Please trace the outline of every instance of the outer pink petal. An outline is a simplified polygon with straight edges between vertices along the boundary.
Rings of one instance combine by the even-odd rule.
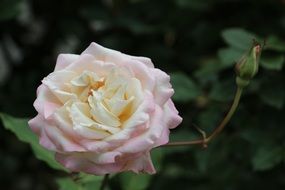
[[[156,79],[156,83],[154,91],[154,95],[156,103],[160,105],[161,106],[163,106],[173,94],[174,92],[170,83],[170,79],[169,75],[168,75],[164,72],[158,69],[153,69],[153,70],[152,74],[154,75]]]
[[[61,102],[60,105],[61,105],[67,102],[68,100],[77,98],[76,97],[76,95],[71,92],[69,83],[76,75],[76,73],[72,71],[63,70],[59,70],[50,74],[42,80],[42,83],[46,86],[47,86],[51,93],[56,97],[56,99],[52,101]]]
[[[170,98],[166,103],[163,108],[164,110],[164,117],[167,124],[168,128],[172,129],[176,127],[182,122],[182,118],[178,115],[178,113],[177,109],[176,109],[174,104]]]
[[[77,143],[74,139],[70,139],[70,137],[69,137],[56,127],[57,126],[50,126],[46,127],[45,125],[44,130],[46,134],[56,147],[58,153],[59,152],[75,152],[73,151],[79,152],[86,151],[86,149]]]
[[[70,139],[64,134],[55,126],[51,124],[46,120],[39,113],[36,117],[29,121],[29,125],[34,132],[39,135],[40,140],[40,144],[46,148],[53,151],[62,152],[83,151],[85,151],[85,148],[84,148],[75,142],[71,139]]]
[[[102,175],[110,173],[114,173],[122,171],[123,168],[125,164],[125,162],[117,162],[109,164],[97,164],[91,161],[87,158],[82,155],[70,154],[61,154],[57,153],[56,156],[56,160],[70,170],[76,172],[83,172],[98,175]]]
[[[44,84],[42,84],[38,87],[37,92],[37,98],[34,103],[34,106],[38,113],[39,113],[42,115],[49,116],[52,109],[56,109],[56,107],[57,107],[61,104],[58,100]],[[55,105],[52,108],[49,106],[45,104],[50,103]]]
[[[90,157],[97,157],[96,153],[92,156],[91,152],[88,156],[84,153],[64,154],[56,153],[56,160],[70,170],[74,172],[83,172],[98,175],[102,175],[110,173],[115,173],[123,171],[132,171],[138,173],[145,172],[151,174],[156,173],[152,163],[149,152],[141,154],[126,155],[119,159],[114,158],[114,162],[106,163],[99,164],[95,162],[90,160]],[[114,157],[113,155],[110,157]]]
[[[136,173],[142,173],[142,172],[150,174],[154,174],[156,172],[151,159],[150,154],[151,153],[147,152],[132,160],[131,160],[126,167],[127,170],[130,170]]]
[[[122,154],[119,152],[111,151],[110,151],[103,153],[99,154],[95,154],[92,152],[90,152],[86,153],[86,156],[88,156],[88,159],[93,162],[97,164],[109,164],[117,162],[118,161],[117,157],[118,159]]]
[[[168,143],[169,139],[169,133],[171,132],[168,130],[176,127],[182,122],[182,118],[178,115],[178,112],[175,107],[171,99],[169,99],[165,104],[163,108],[164,115],[164,119],[163,119],[166,124],[167,127],[165,127],[161,135],[161,136],[156,143],[156,146],[160,146],[164,144]]]
[[[152,73],[153,69],[151,68],[150,68],[141,62],[136,60],[129,59],[123,62],[122,61],[122,66],[128,67],[128,68],[132,70],[136,78],[140,81],[143,88],[148,90],[152,92],[155,86],[155,76],[153,72]]]
[[[88,54],[93,56],[97,59],[95,60],[101,60],[105,62],[112,62],[117,63],[122,61],[126,58],[121,52],[114,50],[106,48],[96,43],[92,42],[87,48],[87,49],[83,51],[81,55]]]
[[[52,117],[53,122],[62,133],[70,139],[71,139],[77,143],[77,144],[81,144],[81,140],[82,140],[80,136],[74,131],[72,122],[69,116],[69,112],[65,109],[67,108],[62,107],[55,112],[54,113]]]
[[[77,60],[65,68],[65,70],[67,70],[75,72],[78,74],[80,74],[85,71],[89,71],[94,72],[98,75],[101,76],[105,76],[114,68],[115,64],[111,62],[104,62],[96,59],[93,55],[87,54],[82,54]]]
[[[43,117],[39,113],[36,117],[30,120],[29,121],[28,123],[33,132],[35,132],[39,137],[40,144],[44,147],[50,150],[56,151],[56,147],[55,145],[49,138],[46,134],[44,130],[44,126],[45,127],[48,125]]]
[[[73,54],[60,54],[57,59],[56,64],[54,71],[56,71],[61,70],[65,68],[69,65],[75,61],[79,58],[79,55]]]
[[[100,60],[104,62],[111,62],[119,66],[124,66],[130,68],[135,74],[137,79],[138,78],[141,82],[143,87],[147,89],[152,90],[154,86],[155,82],[155,79],[150,70],[153,66],[152,62],[148,58],[142,57],[131,56],[121,53],[121,52],[109,49],[92,42],[86,50],[82,52],[81,56],[86,55],[92,55],[94,56],[96,60]]]
[[[58,104],[56,104],[52,102],[45,102],[44,105],[44,115],[45,119],[49,119],[58,108],[60,108],[60,105]]]
[[[46,85],[51,91],[59,90],[67,92],[70,90],[70,86],[68,85],[72,79],[76,76],[76,72],[71,71],[67,70],[61,70],[50,73],[47,77],[45,77],[42,81],[42,83]]]
[[[112,49],[106,48],[94,42],[92,42],[85,51],[82,52],[82,56],[84,54],[88,54],[92,55],[97,59],[107,62],[113,62],[117,64],[117,63],[119,64],[127,59],[136,60],[142,63],[151,68],[155,67],[153,65],[153,64],[149,58],[145,57],[135,56],[131,56]]]
[[[84,148],[68,137],[64,134],[55,126],[44,119],[44,117],[39,114],[37,116],[29,121],[29,125],[34,132],[39,135],[40,143],[43,146],[48,149],[59,152],[81,151],[85,151],[85,148]]]
[[[150,68],[154,68],[154,66],[150,58],[138,56],[129,56],[130,58],[141,62],[143,63]]]
[[[113,150],[122,144],[122,142],[120,141],[99,141],[87,139],[82,139],[80,142],[81,145],[86,149],[91,152],[98,153],[103,153],[109,150]]]
[[[168,143],[169,141],[169,136],[170,130],[168,128],[164,128],[160,137],[155,143],[155,147],[157,147]]]

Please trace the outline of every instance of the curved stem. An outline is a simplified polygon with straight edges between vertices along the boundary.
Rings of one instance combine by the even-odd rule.
[[[240,87],[237,88],[237,89],[233,103],[229,111],[225,117],[220,124],[214,131],[207,139],[207,141],[209,141],[219,134],[230,120],[235,112],[238,106],[241,96],[242,92],[242,88]]]
[[[171,142],[167,143],[167,144],[161,146],[179,146],[188,145],[192,145],[205,144],[206,141],[203,139],[198,139],[200,140],[187,141]]]
[[[104,190],[107,185],[109,177],[109,174],[105,174],[102,182],[100,188],[100,190]]]
[[[235,112],[238,106],[241,96],[243,88],[239,86],[238,85],[237,91],[236,91],[233,103],[230,109],[227,114],[222,121],[218,127],[207,137],[202,139],[190,141],[172,142],[169,143],[163,146],[177,146],[190,145],[203,144],[205,148],[206,146],[207,148],[207,143],[215,137],[223,130],[226,125],[230,120]]]

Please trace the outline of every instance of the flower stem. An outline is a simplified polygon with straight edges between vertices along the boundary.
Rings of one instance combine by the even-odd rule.
[[[109,174],[105,174],[102,182],[100,188],[100,190],[104,190],[107,185],[109,177]]]
[[[223,130],[226,125],[230,120],[235,112],[238,106],[241,96],[243,88],[244,87],[238,86],[235,95],[233,103],[230,109],[227,114],[222,121],[218,127],[207,137],[205,137],[202,139],[190,141],[171,142],[163,146],[177,146],[190,145],[194,145],[201,144],[205,147],[207,147],[207,143],[213,139],[215,137]]]

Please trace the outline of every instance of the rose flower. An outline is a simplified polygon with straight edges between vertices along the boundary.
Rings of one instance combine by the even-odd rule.
[[[98,175],[126,171],[155,173],[150,154],[151,149],[167,143],[169,139],[169,130],[177,126],[182,120],[170,98],[174,92],[169,82],[170,78],[167,74],[160,70],[155,68],[149,58],[131,56],[105,48],[95,43],[91,44],[81,55],[69,54],[59,54],[54,71],[42,80],[42,84],[37,88],[37,98],[33,104],[39,115],[29,121],[30,128],[39,136],[41,145],[46,148],[55,152],[55,159],[71,171],[89,173]]]

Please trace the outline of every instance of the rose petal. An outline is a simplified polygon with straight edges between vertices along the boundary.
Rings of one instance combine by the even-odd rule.
[[[56,148],[57,152],[72,152],[76,151],[78,152],[85,151],[85,148],[84,148],[77,143],[72,139],[68,138],[68,136],[61,131],[55,126],[51,125],[47,126],[43,126],[43,129],[48,138],[52,141]]]
[[[140,62],[151,68],[155,67],[153,65],[153,64],[150,59],[146,57],[136,56],[131,56],[112,49],[106,48],[94,42],[92,42],[87,48],[85,51],[83,51],[81,55],[85,54],[89,54],[94,56],[96,59],[101,60],[106,62],[110,62],[117,63],[119,64],[127,59],[139,61]]]
[[[55,69],[55,71],[61,70],[65,68],[70,64],[77,60],[79,57],[79,55],[73,54],[60,54],[57,59]]]
[[[141,62],[143,63],[150,68],[154,68],[154,66],[150,58],[138,56],[129,56],[130,58]]]
[[[63,104],[69,100],[71,99],[75,99],[76,97],[76,95],[71,92],[70,85],[67,85],[70,83],[71,79],[75,77],[76,75],[76,73],[71,71],[62,70],[52,73],[45,78],[43,79],[42,83],[47,86],[52,93],[57,97],[59,101]]]
[[[149,90],[152,90],[154,86],[155,82],[155,81],[154,77],[149,69],[152,67],[151,61],[150,61],[146,58],[131,56],[129,56],[118,51],[113,50],[103,47],[95,43],[93,41],[85,51],[83,51],[81,55],[92,55],[97,59],[95,60],[100,60],[106,62],[110,62],[114,63],[118,66],[124,66],[128,68],[134,72],[136,76],[141,82],[143,87]]]
[[[57,71],[50,74],[42,80],[42,83],[46,85],[51,91],[58,90],[64,91],[66,92],[70,92],[70,86],[69,84],[71,80],[75,77],[76,77],[76,73],[72,71],[62,70],[58,71]]]
[[[49,127],[43,116],[42,117],[39,113],[36,117],[30,120],[29,121],[28,123],[33,132],[35,132],[39,137],[39,143],[44,147],[50,150],[56,151],[57,149],[55,145],[46,134],[44,130],[44,127]]]
[[[154,147],[157,147],[168,143],[169,141],[169,136],[170,130],[168,128],[164,128],[161,134],[160,139],[159,137],[155,143]]]
[[[128,170],[130,170],[138,174],[139,173],[144,172],[142,173],[154,174],[156,172],[152,162],[151,159],[150,154],[148,151],[137,158],[132,160],[133,161],[129,162],[126,168]]]
[[[120,172],[123,168],[125,164],[125,162],[117,162],[109,164],[96,164],[93,162],[89,160],[84,155],[78,154],[61,154],[57,153],[56,156],[56,160],[70,170],[76,172],[83,172],[98,175],[104,175],[109,173],[113,173]]]
[[[61,103],[48,88],[48,87],[42,84],[42,85],[39,86],[37,90],[37,98],[33,104],[37,112],[41,114],[42,115],[44,115],[48,113],[48,110],[45,110],[45,103],[47,102],[53,104],[55,104],[60,107]]]
[[[163,109],[164,109],[165,121],[166,122],[168,127],[171,129],[175,128],[176,127],[182,122],[182,118],[178,115],[178,112],[174,105],[174,104],[170,98],[164,106]]]
[[[103,62],[99,60],[95,59],[95,57],[89,54],[82,54],[77,60],[65,68],[65,70],[76,72],[79,75],[85,71],[89,71],[94,72],[99,76],[104,76],[106,75],[114,68],[115,64],[110,62]]]
[[[90,118],[90,109],[87,103],[73,103],[70,110],[70,115],[73,122],[73,127],[79,135],[89,139],[102,139],[110,135],[110,132],[116,132],[117,129],[112,128],[112,127],[101,125],[95,122],[91,119]]]
[[[121,52],[106,48],[96,43],[92,42],[87,48],[87,49],[83,51],[81,55],[85,55],[88,54],[93,56],[97,59],[95,60],[100,60],[106,62],[112,62],[116,64],[121,62],[125,60],[128,57],[121,53]]]
[[[163,120],[163,113],[162,109],[158,106],[156,106],[155,109],[154,113],[152,115],[148,130],[147,129],[144,133],[137,136],[125,142],[122,146],[117,148],[116,151],[124,153],[134,153],[143,152],[149,150],[154,147],[157,140],[162,137],[162,133],[165,127],[167,127]]]
[[[44,102],[44,115],[45,119],[47,119],[59,108],[61,107],[59,106],[61,105],[50,102]]]
[[[124,141],[129,139],[135,131],[140,132],[138,131],[142,131],[142,127],[144,129],[149,126],[147,125],[149,121],[149,116],[154,110],[155,105],[153,101],[152,95],[148,92],[146,92],[145,97],[145,99],[129,119],[124,122],[122,126],[123,130],[119,132],[114,135],[110,136],[105,139],[107,141],[114,141],[112,140],[119,141]]]
[[[129,68],[131,70],[132,70],[135,76],[140,82],[144,90],[145,89],[150,91],[154,91],[153,90],[155,86],[155,73],[151,72],[153,71],[153,69],[148,67],[144,64],[143,65],[140,61],[134,60],[127,60],[124,62],[122,62],[122,65]]]
[[[170,77],[164,72],[158,69],[153,69],[153,73],[156,79],[156,84],[154,90],[154,94],[155,100],[158,105],[163,106],[167,100],[169,100],[172,95],[173,95],[174,91],[171,86],[170,81]]]

